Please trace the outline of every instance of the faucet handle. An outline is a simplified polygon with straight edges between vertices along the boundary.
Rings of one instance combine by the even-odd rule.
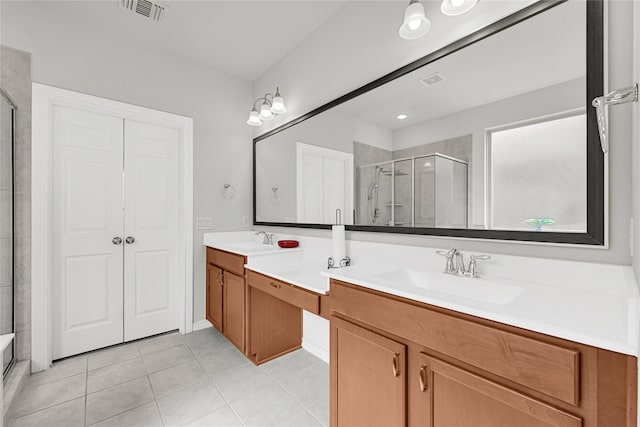
[[[456,249],[452,249],[447,251],[443,250],[438,250],[435,252],[439,255],[444,256],[448,259],[452,259],[458,252],[458,250]]]
[[[476,273],[477,260],[490,260],[492,256],[486,255],[471,255],[470,258],[469,266],[468,270],[466,274],[471,277],[476,278],[480,276]]]
[[[446,274],[452,274],[455,272],[454,261],[454,256],[459,253],[456,249],[452,249],[448,251],[442,250],[438,250],[435,252],[439,255],[447,257],[446,258],[446,264],[444,272]]]

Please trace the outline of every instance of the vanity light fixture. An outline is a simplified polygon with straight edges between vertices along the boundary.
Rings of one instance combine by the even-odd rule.
[[[443,0],[441,6],[441,10],[443,14],[450,16],[455,16],[463,14],[467,12],[473,8],[477,4],[478,0]]]
[[[395,117],[399,120],[403,120],[407,118],[408,116],[405,114],[399,114]]]
[[[423,5],[421,4],[419,0],[411,0],[405,11],[403,22],[399,29],[399,34],[402,39],[411,40],[421,37],[427,33],[431,26],[431,22],[426,18]]]
[[[253,126],[261,126],[264,121],[272,120],[276,115],[285,113],[287,110],[285,106],[284,101],[277,86],[275,94],[266,93],[264,97],[259,98],[255,101],[247,122],[248,125]],[[259,102],[261,102],[259,110],[258,110],[257,106]]]

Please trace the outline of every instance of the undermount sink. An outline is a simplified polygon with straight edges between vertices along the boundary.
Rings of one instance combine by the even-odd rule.
[[[436,273],[411,269],[400,269],[375,276],[375,278],[388,282],[392,281],[397,284],[406,285],[438,292],[476,300],[499,305],[508,304],[522,292],[523,288],[514,285],[478,278],[459,277],[442,273]]]

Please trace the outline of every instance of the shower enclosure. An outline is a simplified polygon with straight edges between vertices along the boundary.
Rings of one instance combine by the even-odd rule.
[[[468,165],[465,161],[437,153],[428,155],[394,160],[361,166],[357,167],[356,188],[358,196],[356,214],[357,224],[403,227],[448,228],[466,228],[468,213]]]
[[[2,347],[2,361],[3,373],[5,378],[13,363],[15,354],[15,341],[10,338],[14,332],[14,289],[13,250],[14,246],[13,237],[13,204],[14,200],[13,177],[13,157],[15,114],[16,107],[4,89],[0,85],[0,101],[1,105],[0,116],[0,239],[0,335]]]

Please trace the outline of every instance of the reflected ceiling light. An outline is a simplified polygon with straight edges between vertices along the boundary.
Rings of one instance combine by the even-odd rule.
[[[405,114],[399,114],[395,117],[399,120],[403,120],[407,118],[408,116]]]
[[[426,34],[429,30],[431,26],[430,21],[426,18],[423,5],[417,0],[411,0],[405,11],[403,22],[399,29],[399,34],[401,38],[409,40],[416,39]]]
[[[279,92],[278,86],[274,95],[270,93],[266,93],[264,97],[259,98],[255,101],[247,122],[248,125],[253,126],[261,126],[264,121],[269,121],[275,118],[278,114],[282,114],[287,111],[284,100]],[[262,102],[258,111],[257,106],[259,102]]]
[[[473,8],[477,4],[478,0],[443,0],[441,6],[441,10],[443,14],[450,16],[454,16],[463,14],[467,12]]]

